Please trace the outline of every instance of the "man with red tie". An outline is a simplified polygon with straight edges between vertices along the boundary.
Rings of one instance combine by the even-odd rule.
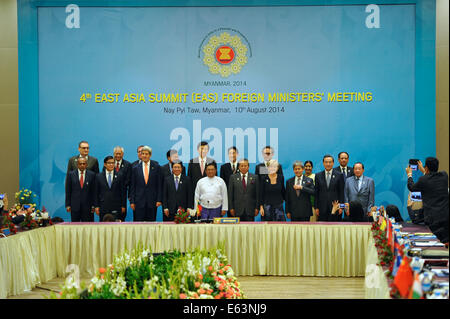
[[[71,222],[94,222],[94,213],[95,179],[95,173],[86,169],[87,165],[87,159],[81,156],[77,161],[77,165],[78,169],[70,171],[67,175],[65,189],[65,204],[67,212],[71,214]]]
[[[130,190],[130,205],[134,213],[133,221],[156,221],[157,207],[161,206],[162,200],[162,185],[160,167],[158,162],[150,160],[152,153],[152,149],[148,146],[144,146],[141,151],[141,158],[142,162],[132,167]]]

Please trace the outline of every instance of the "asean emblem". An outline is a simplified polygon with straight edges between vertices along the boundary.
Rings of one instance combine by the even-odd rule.
[[[208,66],[209,70],[212,74],[219,74],[223,77],[227,77],[232,74],[236,74],[240,72],[242,67],[248,62],[247,53],[247,47],[242,43],[241,38],[237,35],[231,36],[228,32],[224,32],[218,36],[215,35],[211,37],[209,41],[203,48],[204,57],[203,61],[206,66]]]

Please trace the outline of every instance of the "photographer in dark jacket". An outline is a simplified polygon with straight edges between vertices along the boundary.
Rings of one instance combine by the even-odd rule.
[[[441,242],[448,246],[449,238],[449,230],[448,226],[449,220],[449,204],[448,181],[448,175],[445,171],[438,172],[439,162],[437,158],[431,157],[427,157],[424,168],[420,160],[418,163],[418,168],[423,174],[415,184],[412,175],[412,170],[409,166],[405,169],[408,176],[407,188],[412,192],[420,191],[422,195],[423,208],[424,212],[424,219],[425,223]]]

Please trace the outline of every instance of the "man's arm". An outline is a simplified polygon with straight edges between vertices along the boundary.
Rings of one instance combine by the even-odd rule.
[[[370,209],[374,206],[375,200],[374,202],[375,190],[374,181],[375,180],[371,179],[369,185],[369,194],[368,211],[364,213],[368,214],[367,213],[372,210]]]
[[[222,211],[227,211],[228,209],[228,197],[227,188],[225,183],[222,179],[221,181],[221,185],[222,201]]]
[[[408,188],[410,192],[422,191],[424,187],[424,182],[423,180],[424,176],[420,177],[416,184],[411,176],[408,176],[407,185]]]
[[[287,214],[291,212],[290,202],[291,200],[291,192],[292,192],[291,188],[289,184],[289,180],[287,180],[286,183],[286,192],[287,190],[285,201],[285,206],[286,212]],[[295,176],[294,178],[294,185],[295,183]]]
[[[230,177],[229,183],[228,186],[228,207],[230,211],[233,210],[234,210],[234,179]]]
[[[310,195],[314,195],[315,192],[314,188],[314,184],[312,180],[313,179],[310,179],[310,183],[306,184],[307,185],[302,186],[302,190],[301,191],[306,193]]]
[[[201,189],[201,184],[202,183],[198,182],[195,189],[194,198],[194,208],[196,212],[198,208],[198,206],[199,200],[201,192],[200,187]]]
[[[348,195],[349,191],[350,177],[345,181],[344,192],[344,203],[349,203],[349,193]]]
[[[163,210],[168,209],[168,181],[165,180],[163,184],[163,188],[162,205]]]
[[[72,189],[71,185],[71,181],[70,174],[67,174],[66,178],[65,189],[65,204],[66,208],[71,206],[71,201],[70,203]]]

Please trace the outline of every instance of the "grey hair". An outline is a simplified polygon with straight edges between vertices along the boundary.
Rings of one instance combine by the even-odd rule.
[[[120,146],[116,146],[115,148],[114,146],[113,152],[116,152],[116,150],[120,150],[123,154],[124,152],[124,148]]]
[[[144,151],[148,151],[151,155],[152,153],[152,148],[148,146],[143,146],[141,150],[141,152]]]
[[[298,160],[296,160],[295,162],[294,160],[293,167],[294,170],[296,166],[299,166],[303,168],[304,166],[303,162]]]

